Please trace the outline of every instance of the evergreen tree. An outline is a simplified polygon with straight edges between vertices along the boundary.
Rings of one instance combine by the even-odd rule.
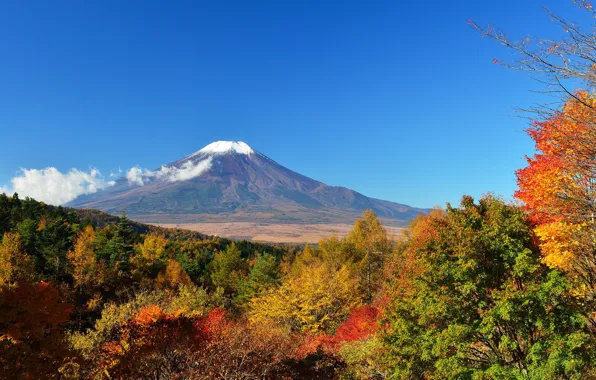
[[[234,242],[227,247],[226,251],[216,254],[211,266],[211,279],[213,284],[216,288],[221,287],[227,295],[237,295],[240,283],[246,276],[248,268],[247,262],[241,257],[241,253]]]
[[[239,301],[243,302],[247,301],[265,290],[274,286],[280,282],[280,275],[279,264],[274,256],[266,253],[259,253],[255,263],[251,268],[247,280],[241,284]]]
[[[113,238],[109,242],[110,262],[111,266],[116,266],[121,271],[128,271],[130,264],[130,260],[134,253],[134,244],[137,238],[137,235],[125,213],[120,219],[115,229]]]
[[[6,232],[10,231],[11,227],[11,206],[10,201],[8,197],[5,193],[0,193],[0,237]]]

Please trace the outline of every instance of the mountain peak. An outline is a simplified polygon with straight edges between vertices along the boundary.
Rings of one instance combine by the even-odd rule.
[[[346,188],[329,186],[286,168],[240,141],[217,141],[188,156],[153,171],[137,169],[127,174],[126,178],[119,179],[115,185],[93,194],[77,198],[69,204],[76,207],[93,208],[112,213],[120,213],[125,209],[131,216],[155,223],[196,223],[201,221],[226,222],[234,221],[266,223],[339,223],[352,222],[366,209],[371,209],[381,217],[391,219],[402,225],[425,211],[394,203],[371,198]]]
[[[197,152],[197,154],[204,154],[211,155],[231,153],[241,154],[246,155],[250,155],[254,153],[254,150],[247,144],[241,141],[216,141],[206,146]]]

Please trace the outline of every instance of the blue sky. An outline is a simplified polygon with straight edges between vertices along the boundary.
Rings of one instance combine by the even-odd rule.
[[[7,1],[0,4],[0,185],[8,186],[21,169],[56,167],[61,173],[73,168],[88,172],[93,166],[105,174],[137,165],[152,169],[185,156],[216,140],[241,140],[293,170],[329,184],[349,187],[370,196],[423,207],[458,202],[462,194],[480,195],[490,191],[511,198],[516,185],[514,171],[525,164],[524,155],[533,153],[531,141],[523,134],[527,122],[515,116],[515,107],[529,106],[540,99],[530,90],[538,87],[522,73],[510,71],[491,63],[493,58],[506,60],[514,57],[510,51],[481,37],[466,23],[469,18],[507,30],[513,37],[556,32],[541,6],[546,5],[566,16],[581,17],[570,1],[468,1],[453,2],[349,1],[175,1]]]

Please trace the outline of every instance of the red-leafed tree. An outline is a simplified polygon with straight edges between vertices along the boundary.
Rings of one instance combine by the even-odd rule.
[[[68,320],[73,307],[65,302],[57,289],[52,283],[42,282],[35,284],[24,282],[18,282],[14,285],[0,287],[0,378],[44,378],[57,373],[68,353],[67,347],[61,325]]]
[[[305,338],[303,343],[299,349],[299,357],[304,357],[320,350],[329,354],[335,355],[343,344],[347,342],[352,342],[368,338],[375,333],[378,328],[378,320],[380,315],[380,311],[377,307],[366,304],[353,310],[349,317],[341,324],[333,335],[327,334],[310,335]]]
[[[102,343],[97,357],[92,357],[83,373],[93,377],[108,373],[111,377],[122,378],[191,378],[195,379],[228,378],[274,378],[283,377],[290,370],[283,362],[293,355],[294,341],[282,331],[268,326],[250,326],[243,320],[233,320],[224,309],[215,308],[205,315],[192,317],[165,311],[161,306],[149,305],[141,308],[133,317],[115,327],[109,334],[109,339]]]
[[[230,318],[224,310],[215,308],[204,318],[197,321],[195,327],[207,336],[207,342],[194,352],[189,362],[194,364],[182,376],[186,378],[198,378],[202,379],[219,378],[225,379],[230,378],[238,379],[245,378],[283,378],[291,374],[291,369],[284,363],[287,359],[295,356],[296,348],[295,339],[287,333],[273,326],[251,325],[242,319],[236,320]]]
[[[354,341],[366,338],[375,333],[378,327],[377,323],[380,313],[379,309],[370,305],[364,305],[352,312],[352,313],[348,319],[340,325],[335,334],[334,339],[337,343]]]
[[[94,369],[96,374],[109,373],[111,377],[124,378],[137,378],[141,376],[147,378],[171,378],[185,369],[188,356],[207,341],[205,331],[195,327],[195,321],[184,316],[167,313],[158,306],[152,305],[142,308],[131,320],[126,322],[113,331],[111,340],[103,344],[98,362]]]

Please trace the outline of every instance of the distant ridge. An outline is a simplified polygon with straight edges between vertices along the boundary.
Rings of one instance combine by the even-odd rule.
[[[329,186],[288,169],[241,141],[217,141],[183,158],[152,171],[133,169],[124,177],[118,179],[113,186],[89,195],[80,196],[67,205],[79,208],[92,208],[114,214],[126,211],[133,219],[153,223],[184,223],[246,221],[262,223],[351,223],[366,209],[371,209],[387,223],[400,226],[405,225],[417,215],[429,211],[401,204],[367,197],[355,191],[342,187]]]

